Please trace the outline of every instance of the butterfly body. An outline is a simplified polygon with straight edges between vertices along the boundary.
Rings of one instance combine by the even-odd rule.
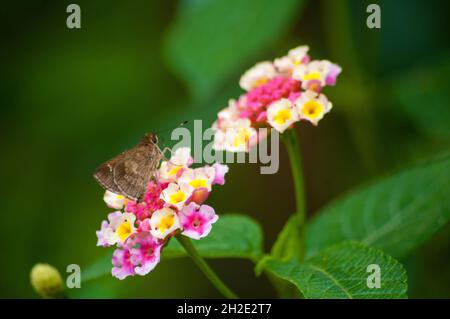
[[[164,157],[157,144],[157,135],[150,133],[143,137],[137,146],[124,152],[112,159],[99,166],[93,176],[102,187],[114,193],[122,195],[129,199],[140,202],[145,195],[149,182],[154,176],[157,170],[160,160]]]

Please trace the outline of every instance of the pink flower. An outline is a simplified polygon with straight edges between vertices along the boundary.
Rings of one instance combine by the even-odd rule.
[[[96,230],[97,239],[98,237],[97,246],[109,247],[108,239],[105,235],[105,233],[109,225],[108,221],[104,220],[101,224],[101,229],[97,231]]]
[[[241,78],[239,83],[242,88],[247,91],[259,86],[269,81],[272,77],[276,75],[276,71],[275,68],[271,62],[267,61],[265,62],[261,62],[257,64],[246,72]]]
[[[144,201],[140,203],[135,202],[130,200],[127,201],[125,209],[126,212],[131,212],[136,215],[139,222],[145,219],[150,217],[152,212],[161,209],[164,205],[164,201],[160,199],[160,195],[163,190],[167,187],[168,183],[157,183],[152,180],[149,184],[147,192],[144,197]]]
[[[149,184],[142,202],[138,202],[123,198],[116,194],[107,193],[106,201],[110,206],[121,207],[122,211],[118,211],[108,214],[108,220],[102,222],[100,230],[96,232],[98,238],[97,246],[116,246],[112,259],[112,275],[121,280],[129,276],[138,275],[145,275],[154,269],[159,262],[162,249],[169,238],[179,233],[197,239],[204,237],[210,232],[211,226],[218,218],[212,207],[204,205],[200,206],[208,197],[212,189],[212,185],[225,183],[225,175],[228,171],[228,166],[217,164],[194,168],[189,168],[193,163],[189,148],[179,148],[169,161],[163,161],[160,167],[159,172]],[[229,115],[225,111],[223,124],[234,123],[233,119],[224,119]],[[183,218],[185,228],[181,225],[180,218]]]
[[[134,268],[135,273],[142,276],[148,274],[152,270],[153,270],[160,260],[160,252],[164,242],[161,242],[157,239],[152,236],[149,232],[142,232],[134,235],[129,238],[126,243],[126,247],[130,253],[130,261]]]
[[[312,102],[304,108],[281,107],[281,102],[287,105],[289,100],[290,105],[298,105],[298,101],[304,101],[303,95],[312,92],[319,95],[326,86],[333,86],[342,70],[340,66],[327,60],[311,60],[308,54],[309,46],[299,46],[289,51],[286,55],[276,59],[272,62],[268,61],[259,64],[245,73],[241,80],[241,86],[247,91],[236,100],[232,99],[227,107],[218,113],[218,118],[214,123],[212,127],[214,131],[214,142],[213,147],[216,151],[247,152],[256,144],[268,136],[271,130],[267,131],[260,130],[260,128],[272,128],[281,133],[291,128],[300,120],[305,119],[316,125],[320,119],[329,111],[331,104],[325,105],[322,113],[319,106],[313,108]],[[317,112],[309,114],[304,111]]]
[[[192,165],[194,161],[192,156],[191,155],[191,151],[189,147],[181,147],[174,151],[174,152],[170,159],[170,162],[174,165],[188,167]]]
[[[199,188],[205,188],[209,191],[211,191],[212,182],[214,179],[215,172],[215,168],[208,166],[200,167],[193,169],[188,169],[183,172],[178,181],[179,184],[184,184],[189,186],[192,191]]]
[[[118,210],[121,210],[124,206],[126,204],[127,200],[123,195],[116,194],[107,190],[106,190],[103,198],[108,207]]]
[[[182,234],[186,236],[197,240],[202,238],[208,235],[212,228],[212,224],[216,222],[218,218],[213,208],[207,205],[200,206],[194,203],[190,203],[190,204],[182,209],[180,213],[180,222],[183,229]]]
[[[149,184],[147,192],[144,198],[144,202],[146,203],[149,210],[154,211],[159,209],[162,208],[163,203],[159,198],[162,191],[167,187],[168,183],[156,183],[152,180]]]
[[[151,210],[149,210],[146,203],[144,202],[141,203],[137,203],[133,201],[128,201],[126,205],[125,210],[127,212],[133,213],[137,218],[139,221],[148,218],[151,214]]]
[[[214,163],[213,166],[215,170],[215,175],[212,184],[215,184],[224,185],[225,181],[225,174],[229,171],[229,167],[226,165],[225,165],[218,163]]]
[[[188,168],[189,166],[193,164],[193,158],[190,153],[190,148],[186,147],[179,147],[172,155],[169,161],[163,161],[160,166],[158,173],[159,173],[158,178],[160,182],[166,182],[168,183],[176,181],[182,173],[184,169]]]
[[[299,118],[297,111],[294,106],[294,104],[288,99],[281,99],[273,103],[269,106],[268,111],[268,122],[273,128],[282,133],[300,119]]]
[[[301,86],[300,82],[290,77],[282,76],[277,76],[266,83],[253,89],[246,94],[244,99],[241,97],[239,105],[241,112],[241,118],[249,118],[254,123],[264,121],[267,108],[271,103],[282,98],[288,98],[292,93],[300,92]]]
[[[125,248],[119,248],[114,251],[112,259],[112,264],[113,266],[112,271],[112,275],[118,279],[122,280],[129,276],[135,275],[135,271],[134,266],[131,262],[131,254],[129,250]]]
[[[336,64],[331,64],[329,71],[329,72],[326,77],[326,85],[333,86],[337,83],[336,82],[337,78],[342,71],[342,68]]]
[[[101,229],[96,232],[98,239],[97,246],[104,246],[104,247],[122,243],[136,230],[134,225],[136,217],[130,213],[123,213],[119,211],[108,214],[108,221],[103,221],[101,225]]]
[[[150,230],[150,222],[149,224],[150,219],[146,218],[148,219],[146,219],[140,222],[138,228],[138,232],[149,232]]]
[[[192,193],[192,194],[187,201],[189,203],[193,202],[200,205],[201,204],[206,201],[209,196],[209,192],[207,188],[203,187],[199,187],[201,188],[196,188]]]
[[[338,76],[342,70],[338,65],[334,64],[327,60],[315,60],[304,65],[300,65],[294,68],[293,72],[292,77],[302,82],[302,88],[305,90],[311,90],[320,93],[323,87],[327,85],[334,85]]]
[[[290,50],[287,55],[280,58],[274,60],[274,64],[276,68],[280,73],[285,74],[291,74],[294,67],[300,65],[308,63],[310,59],[307,53],[309,50],[309,46],[300,46]]]

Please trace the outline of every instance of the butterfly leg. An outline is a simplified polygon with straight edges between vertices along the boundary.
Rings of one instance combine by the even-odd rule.
[[[169,161],[170,163],[170,159],[165,156],[165,154],[168,150],[170,153],[170,155],[172,155],[172,151],[169,147],[165,147],[161,152],[161,154],[163,158],[165,161]]]

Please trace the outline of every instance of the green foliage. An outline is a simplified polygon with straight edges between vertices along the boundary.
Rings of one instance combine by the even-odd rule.
[[[367,186],[357,189],[350,194],[325,208],[307,229],[306,253],[309,258],[303,263],[297,262],[301,247],[298,240],[298,224],[294,215],[290,218],[279,235],[269,255],[260,260],[256,267],[256,273],[266,270],[296,285],[306,298],[395,298],[404,297],[406,289],[406,275],[400,264],[391,257],[378,250],[366,248],[362,245],[380,248],[397,257],[403,256],[425,241],[450,219],[450,200],[447,195],[450,184],[450,156],[446,155],[439,158],[414,166]],[[358,282],[369,275],[362,268],[362,261],[368,265],[372,263],[381,265],[384,285],[381,289],[368,289],[365,283]],[[337,244],[347,240],[358,240],[362,244]],[[384,260],[382,264],[375,260]]]
[[[407,282],[406,272],[401,264],[391,257],[376,249],[366,247],[358,243],[342,243],[330,247],[313,257],[300,264],[294,260],[288,261],[270,260],[266,261],[266,269],[278,276],[294,284],[302,293],[305,298],[406,298]],[[370,275],[367,271],[367,267],[372,264],[376,264],[381,268],[381,288],[368,288],[367,279]]]
[[[249,67],[252,63],[250,59],[280,36],[285,28],[298,13],[303,1],[293,0],[280,1],[264,0],[232,0],[196,1],[183,1],[182,10],[179,11],[175,23],[171,28],[166,47],[166,52],[172,66],[179,76],[184,80],[195,97],[200,98],[211,96],[222,85],[224,80],[234,74],[235,69]]]
[[[369,185],[356,190],[343,198],[336,201],[321,211],[316,219],[308,226],[306,240],[306,251],[308,256],[314,255],[318,251],[332,244],[347,240],[357,240],[367,245],[379,248],[396,257],[402,257],[427,239],[450,219],[450,198],[447,193],[450,188],[450,156],[445,157],[413,167]]]
[[[262,232],[260,226],[252,219],[244,215],[230,214],[221,216],[217,222],[213,225],[213,229],[209,235],[201,240],[192,242],[202,257],[211,258],[247,258],[253,260],[257,260],[262,254]],[[186,254],[182,246],[175,240],[171,239],[168,245],[164,249],[163,254],[163,258],[175,258],[185,256]]]
[[[94,280],[111,273],[112,264],[111,259],[112,261],[112,251],[110,251],[87,267],[81,272],[82,276],[82,281],[83,283]]]
[[[289,219],[278,236],[274,244],[271,249],[270,254],[266,255],[257,262],[255,266],[255,273],[258,277],[266,268],[266,263],[271,260],[289,261],[294,260],[298,260],[300,256],[302,247],[301,248],[299,228],[300,229],[297,214],[293,214]],[[297,289],[289,283],[269,273],[268,275],[271,280],[272,284],[282,298],[289,298],[298,297]]]
[[[271,250],[271,256],[277,259],[288,260],[299,257],[301,246],[299,240],[300,236],[299,231],[298,215],[294,214],[289,219],[278,236],[276,241],[273,246]]]
[[[345,69],[336,87],[325,92],[336,108],[318,128],[306,125],[299,126],[310,207],[318,207],[335,194],[366,179],[369,174],[363,167],[375,163],[370,175],[449,148],[449,95],[447,75],[449,71],[448,11],[430,2],[417,0],[382,1],[382,32],[365,28],[367,1],[343,1],[333,10],[328,1],[309,2],[307,10],[303,10],[305,0],[200,0],[111,2],[79,0],[82,11],[82,30],[70,30],[65,27],[65,5],[58,2],[3,2],[6,14],[1,20],[4,32],[0,105],[2,140],[1,176],[4,212],[2,239],[5,258],[0,259],[2,278],[0,298],[35,298],[27,273],[36,262],[55,264],[64,277],[67,264],[76,263],[82,266],[82,289],[68,289],[69,298],[155,297],[200,298],[211,292],[209,283],[187,258],[164,262],[146,277],[137,276],[121,281],[111,276],[111,255],[113,250],[96,247],[95,231],[110,210],[101,201],[102,191],[90,175],[97,165],[135,144],[144,132],[172,128],[183,120],[203,119],[205,128],[215,119],[220,106],[240,92],[236,81],[241,73],[260,60],[271,59],[296,45],[309,44],[314,58],[326,58],[340,64]],[[412,178],[398,185],[403,189],[356,190],[353,194],[367,195],[367,206],[376,204],[372,212],[344,211],[341,203],[331,204],[310,226],[307,246],[310,257],[332,244],[348,239],[366,240],[378,233],[378,238],[367,244],[382,248],[395,257],[406,255],[448,220],[445,178],[448,172],[433,176]],[[218,211],[253,211],[266,226],[268,240],[273,241],[278,222],[294,209],[284,186],[292,178],[285,164],[275,176],[260,176],[252,166],[235,164],[227,176],[227,184],[207,200]],[[448,222],[433,239],[403,260],[407,271],[411,297],[449,297],[449,226]],[[245,291],[250,283],[255,296],[274,296],[264,282],[233,275],[237,270],[219,262],[213,266],[237,292]],[[285,262],[297,256],[295,218],[289,220],[272,249],[272,256]],[[225,257],[245,256],[254,249],[245,233],[243,251],[233,248],[229,256],[222,248],[215,250]],[[163,260],[183,256],[173,239],[162,256]],[[414,204],[391,210],[396,197]],[[364,206],[364,198],[350,200],[358,211]],[[298,290],[293,284],[277,277],[286,287]],[[213,236],[226,217],[222,217],[209,236]],[[164,146],[169,142],[168,132],[161,139]],[[201,246],[209,237],[195,243],[207,254]],[[20,27],[9,28],[20,20]],[[197,100],[191,100],[188,89]],[[31,11],[34,18],[26,18]]]

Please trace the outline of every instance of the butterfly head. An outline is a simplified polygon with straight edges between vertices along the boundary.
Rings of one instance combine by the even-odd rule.
[[[141,140],[140,144],[145,145],[153,145],[158,144],[158,137],[156,134],[152,133],[146,133],[142,139]]]

